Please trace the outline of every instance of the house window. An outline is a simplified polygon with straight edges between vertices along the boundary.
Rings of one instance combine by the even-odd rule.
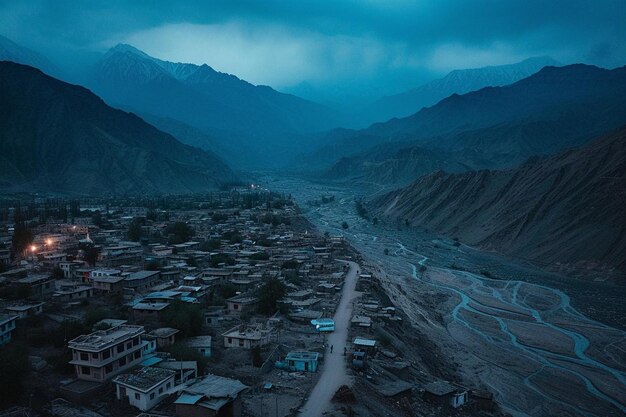
[[[124,366],[126,363],[126,357],[123,357],[119,359],[119,363],[118,361],[120,367]]]
[[[124,344],[121,344],[117,346],[117,352],[120,353],[124,351],[125,349]]]
[[[109,365],[106,365],[104,369],[105,369],[105,373],[107,374],[112,372],[113,368],[112,364],[107,364]]]
[[[139,343],[139,338],[135,338],[133,341],[133,346],[137,346]]]
[[[134,359],[138,359],[140,356],[140,352],[139,350],[135,352],[134,355]]]
[[[155,393],[151,393],[150,395],[150,399],[153,400],[155,397]]]
[[[244,340],[240,339],[239,342],[239,346],[242,347],[244,346]]]
[[[171,384],[169,381],[166,385],[166,387],[168,390],[171,386]]]
[[[111,351],[108,349],[102,353],[103,360],[104,359],[108,359],[111,355]]]
[[[90,356],[86,353],[80,353],[80,359],[84,361],[88,361],[89,357]]]
[[[126,348],[129,349],[132,347],[132,342],[128,342],[126,345]]]
[[[239,305],[238,304],[234,304],[234,309],[237,310],[239,309]]]
[[[228,343],[231,344],[232,344],[232,338],[229,337],[228,339]]]
[[[81,368],[81,374],[86,375],[90,375],[91,373],[91,369],[89,367],[83,366]]]
[[[98,359],[99,356],[98,353],[92,353],[92,359]]]
[[[159,390],[159,394],[162,394],[163,392],[163,387],[160,387]]]
[[[140,395],[139,393],[135,393],[134,397],[135,397],[136,400],[139,400],[140,399]]]

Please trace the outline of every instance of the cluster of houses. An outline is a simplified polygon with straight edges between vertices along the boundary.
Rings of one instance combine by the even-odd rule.
[[[332,260],[334,252],[343,247],[342,238],[325,238],[305,230],[294,231],[285,219],[297,216],[295,207],[287,205],[270,211],[266,207],[222,209],[218,221],[204,210],[171,211],[167,220],[142,222],[141,236],[162,235],[171,223],[181,222],[194,231],[193,239],[177,244],[151,243],[150,239],[128,240],[127,232],[130,224],[145,211],[128,214],[128,210],[107,217],[108,227],[98,227],[87,219],[76,218],[74,224],[50,223],[33,227],[34,240],[24,255],[14,260],[0,252],[0,261],[6,263],[5,272],[0,273],[0,288],[10,297],[0,297],[0,344],[9,344],[18,328],[29,324],[20,320],[30,317],[57,321],[84,317],[87,306],[103,306],[126,312],[123,317],[107,318],[95,324],[92,331],[66,341],[66,348],[70,350],[74,379],[62,378],[55,392],[67,401],[62,407],[87,405],[93,399],[106,394],[112,385],[115,398],[109,398],[146,412],[162,406],[159,412],[174,416],[204,415],[239,416],[242,412],[241,395],[249,388],[235,376],[219,375],[199,371],[198,361],[175,357],[167,350],[178,345],[211,359],[216,349],[247,351],[279,345],[279,338],[288,338],[289,326],[281,326],[281,320],[291,320],[295,324],[312,328],[310,320],[327,320],[334,312],[343,282],[345,266]],[[193,336],[181,337],[180,330],[163,322],[169,311],[182,302],[202,311],[202,328]],[[282,318],[258,315],[259,291],[267,280],[280,279],[286,290],[276,306]],[[294,349],[275,362],[292,371],[316,372],[321,354],[314,351]],[[10,227],[0,240],[10,246]],[[90,260],[86,254],[95,247],[97,256]],[[273,216],[271,223],[262,219],[269,214]]]

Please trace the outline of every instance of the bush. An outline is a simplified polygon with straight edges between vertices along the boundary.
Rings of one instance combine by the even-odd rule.
[[[269,260],[270,258],[269,254],[266,252],[260,252],[252,254],[249,258],[252,260],[256,260],[258,261],[265,260]]]
[[[296,260],[289,260],[282,263],[282,269],[298,269],[300,265],[300,263]]]
[[[286,292],[286,285],[276,278],[270,278],[259,291],[259,301],[258,312],[267,315],[272,314],[278,309],[278,301],[283,298]]]
[[[204,374],[206,370],[208,362],[208,358],[204,356],[194,349],[190,348],[178,343],[164,348],[163,349],[164,351],[170,353],[175,360],[184,361],[196,361],[198,365],[198,374]]]
[[[220,248],[221,244],[220,240],[215,239],[211,239],[201,243],[200,246],[200,250],[208,252],[214,251]]]

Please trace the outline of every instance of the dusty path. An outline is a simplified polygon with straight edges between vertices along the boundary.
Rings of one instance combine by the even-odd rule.
[[[307,417],[318,417],[331,406],[331,398],[341,385],[350,383],[350,378],[347,373],[347,367],[346,358],[343,354],[344,349],[347,345],[347,340],[352,308],[352,301],[356,294],[355,290],[359,265],[353,262],[348,262],[349,270],[346,276],[339,305],[334,316],[336,330],[327,337],[327,348],[325,354],[325,359],[320,377],[309,398],[301,411],[300,416]],[[333,353],[330,353],[330,345],[334,346]]]

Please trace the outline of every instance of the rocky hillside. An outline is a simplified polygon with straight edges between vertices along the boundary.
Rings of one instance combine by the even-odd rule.
[[[34,68],[10,62],[0,62],[0,185],[4,190],[82,194],[179,193],[201,192],[217,188],[222,184],[236,180],[236,176],[227,165],[213,154],[182,144],[171,136],[158,130],[135,115],[111,108],[87,89],[59,81]]]
[[[394,221],[398,219],[458,238],[463,242],[527,258],[548,262],[602,262],[626,271],[626,154],[626,127],[583,147],[546,158],[536,158],[514,170],[502,171],[475,171],[458,174],[449,174],[440,171],[420,178],[409,186],[382,196],[371,202],[372,209],[382,218]]]

